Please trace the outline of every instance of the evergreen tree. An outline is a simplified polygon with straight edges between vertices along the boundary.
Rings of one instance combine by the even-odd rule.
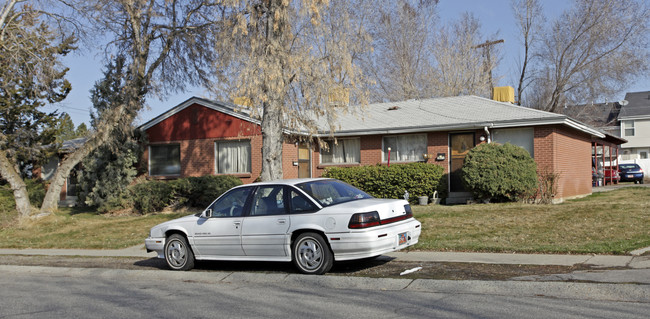
[[[59,124],[58,122],[57,129],[56,142],[59,143],[76,138],[77,137],[74,124],[70,116],[66,113],[62,113],[59,119]]]
[[[80,188],[78,200],[79,204],[91,206],[99,206],[108,200],[119,196],[137,175],[136,165],[142,154],[142,142],[131,122],[124,122],[114,128],[112,138],[89,155],[81,162],[84,168],[79,177],[79,184]],[[96,83],[91,91],[91,100],[95,111],[91,113],[91,126],[96,129],[106,111],[111,109],[117,104],[124,102],[120,92],[125,84],[125,78],[129,75],[125,70],[124,57],[118,57],[113,61],[109,62],[105,67],[104,78]]]
[[[88,133],[88,129],[85,123],[82,122],[76,129],[75,131],[75,135],[77,138],[86,136]]]

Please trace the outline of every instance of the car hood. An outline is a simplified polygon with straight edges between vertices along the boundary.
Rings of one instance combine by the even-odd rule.
[[[369,199],[363,199],[337,204],[323,208],[321,212],[329,214],[344,213],[348,214],[353,213],[360,213],[376,211],[378,212],[381,219],[386,219],[406,215],[405,206],[409,204],[407,201],[399,199],[383,199],[371,198]]]
[[[169,226],[183,224],[187,222],[195,223],[194,222],[199,218],[194,215],[187,215],[189,216],[182,217],[168,221],[164,222],[153,227],[152,228],[152,229],[157,228],[161,228],[165,229],[169,227]]]

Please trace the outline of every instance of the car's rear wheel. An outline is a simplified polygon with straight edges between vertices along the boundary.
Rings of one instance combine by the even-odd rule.
[[[192,251],[187,242],[185,237],[179,234],[173,234],[167,238],[164,249],[164,253],[167,264],[172,270],[179,270],[186,271],[192,269],[194,266],[194,256]]]
[[[323,237],[316,233],[308,232],[299,235],[294,242],[293,247],[293,263],[301,273],[318,275],[323,274],[330,270],[333,264],[333,255]]]

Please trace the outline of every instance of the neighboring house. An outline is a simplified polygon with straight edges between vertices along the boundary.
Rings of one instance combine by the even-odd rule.
[[[53,157],[44,165],[37,169],[37,173],[42,179],[46,181],[51,179],[58,168],[63,156],[70,153],[83,146],[87,138],[76,138],[76,139],[65,141],[62,144],[57,157]],[[66,180],[60,194],[59,206],[73,206],[76,204],[78,183],[77,179],[77,175],[80,169],[80,165],[77,165],[71,172],[69,177]]]
[[[624,104],[621,109],[618,119],[620,123],[620,131],[621,137],[625,138],[628,142],[621,145],[622,151],[621,160],[627,162],[635,162],[640,164],[646,172],[650,169],[650,90],[643,92],[634,92],[626,94]]]
[[[592,188],[592,143],[601,143],[607,138],[606,134],[563,115],[536,110],[474,96],[454,97],[372,104],[365,107],[356,107],[356,115],[349,115],[339,119],[334,133],[329,132],[327,123],[321,120],[319,133],[314,137],[322,143],[301,144],[288,133],[283,148],[283,172],[285,178],[321,176],[326,167],[389,164],[388,151],[390,147],[390,163],[426,162],[442,166],[448,174],[449,202],[456,199],[462,203],[467,197],[458,175],[466,154],[475,145],[486,142],[511,143],[521,146],[531,154],[541,169],[547,169],[560,174],[557,200],[590,195]],[[163,179],[212,174],[228,174],[238,176],[245,184],[255,181],[261,172],[262,158],[261,150],[262,140],[259,122],[232,104],[193,97],[139,127],[147,134],[149,142],[143,160],[147,164],[149,177]]]

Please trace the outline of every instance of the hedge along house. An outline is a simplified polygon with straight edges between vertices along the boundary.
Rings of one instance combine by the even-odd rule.
[[[474,96],[463,96],[374,104],[358,108],[357,114],[339,119],[336,132],[329,132],[327,123],[322,119],[320,125],[323,129],[315,136],[323,143],[297,144],[288,133],[283,148],[283,172],[285,178],[308,177],[320,177],[327,167],[422,162],[443,166],[448,176],[449,202],[464,202],[468,197],[459,178],[459,170],[468,151],[477,144],[491,142],[516,144],[527,150],[536,161],[539,169],[546,169],[560,174],[556,201],[590,194],[592,185],[591,156],[591,142],[605,138],[605,134],[563,115],[536,110]],[[147,165],[149,177],[163,179],[212,174],[230,174],[240,177],[245,184],[255,181],[261,172],[262,158],[261,152],[262,140],[259,122],[233,104],[197,98],[191,98],[139,127],[146,132],[149,142],[143,160]]]

